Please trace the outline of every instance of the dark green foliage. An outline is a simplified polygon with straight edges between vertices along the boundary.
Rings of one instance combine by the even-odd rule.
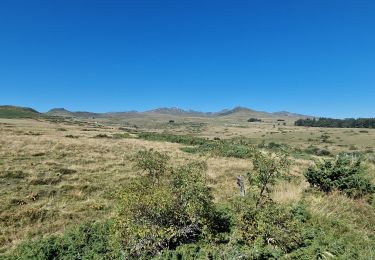
[[[208,153],[215,156],[231,157],[240,158],[250,158],[254,147],[247,143],[240,140],[221,140],[219,139],[211,140],[203,138],[189,136],[168,134],[164,133],[155,133],[145,132],[137,134],[139,138],[147,140],[160,141],[164,141],[189,145],[195,147],[184,147],[180,149],[185,152],[194,153]]]
[[[334,143],[330,140],[330,136],[327,134],[325,133],[320,136],[320,141],[323,143]]]
[[[303,245],[303,223],[300,218],[297,217],[292,208],[286,207],[273,202],[266,203],[260,208],[248,206],[244,208],[238,217],[236,235],[238,240],[237,243],[242,243],[251,247],[256,247],[264,249],[273,249],[274,252],[278,254],[283,254],[291,252]]]
[[[254,148],[252,145],[246,143],[238,142],[235,140],[207,140],[205,143],[194,147],[184,147],[180,149],[184,151],[191,153],[206,153],[210,154],[214,156],[231,157],[238,158],[250,158],[253,152]]]
[[[341,119],[324,118],[314,119],[316,118],[311,119],[307,118],[309,119],[300,119],[296,121],[295,120],[295,125],[298,126],[320,127],[324,127],[345,128],[375,128],[375,118],[363,118],[353,119],[355,118]]]
[[[61,236],[54,235],[47,238],[41,238],[21,244],[9,259],[116,259],[120,259],[120,254],[112,249],[109,238],[111,223],[109,222],[104,223],[90,224],[85,224],[73,229],[67,231]]]
[[[153,141],[164,141],[168,142],[177,143],[188,145],[201,145],[205,144],[208,140],[207,139],[190,136],[182,135],[176,135],[165,133],[164,133],[143,132],[138,134],[138,137],[141,139]]]
[[[77,171],[73,169],[66,168],[62,168],[58,170],[59,173],[63,175],[67,175],[76,173]]]
[[[94,137],[96,138],[112,138],[106,134],[99,134]]]
[[[213,247],[213,245],[209,244],[186,244],[188,245],[183,245],[176,248],[176,250],[171,250],[165,251],[159,256],[155,258],[158,259],[162,260],[166,259],[170,260],[189,259],[223,259],[223,254],[218,249]]]
[[[71,135],[67,135],[64,137],[76,139],[80,137],[78,136]]]
[[[328,150],[323,148],[319,148],[314,146],[309,146],[308,148],[303,151],[306,153],[311,154],[319,156],[330,156],[331,154],[332,153]]]
[[[339,155],[335,160],[326,160],[308,168],[305,174],[305,176],[310,185],[319,189],[325,192],[329,192],[333,190],[339,190],[345,193],[349,196],[355,198],[374,193],[375,188],[361,166],[361,159],[346,155]]]
[[[279,150],[284,150],[289,149],[288,145],[284,144],[274,143],[276,142],[271,142],[267,145],[264,144],[264,148],[265,148],[276,151]]]
[[[262,120],[257,118],[251,118],[246,121],[250,122],[262,122]]]
[[[5,172],[4,172],[0,174],[0,178],[9,179],[23,179],[28,176],[28,174],[22,171],[7,171]]]

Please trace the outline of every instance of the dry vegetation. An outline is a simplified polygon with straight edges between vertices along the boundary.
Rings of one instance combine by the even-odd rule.
[[[166,117],[157,119],[151,121],[137,118],[127,120],[126,124],[103,119],[101,123],[68,121],[54,122],[43,119],[0,119],[0,188],[1,192],[0,215],[0,254],[9,251],[22,241],[36,236],[63,232],[66,228],[88,220],[92,221],[110,218],[113,214],[114,205],[113,196],[116,189],[138,174],[132,167],[132,155],[141,150],[150,148],[167,153],[171,156],[173,164],[178,165],[190,160],[205,160],[208,165],[207,177],[214,193],[216,201],[225,201],[239,194],[235,179],[239,175],[246,175],[250,168],[250,160],[233,158],[213,157],[187,153],[180,150],[184,145],[165,142],[147,141],[134,138],[136,134],[127,134],[129,138],[122,138],[124,132],[118,128],[135,124],[147,131],[167,131],[180,134],[193,134],[200,137],[221,138],[244,137],[255,144],[275,142],[304,150],[312,145],[336,153],[343,151],[361,151],[371,155],[375,145],[375,130],[370,129],[363,133],[358,129],[329,129],[294,127],[290,121],[284,126],[272,121],[261,123],[246,123],[236,124],[226,119],[218,121],[209,118],[205,121],[191,118],[183,122],[177,118],[175,124],[169,124]],[[374,213],[367,204],[362,207],[360,202],[354,202],[340,195],[334,194],[327,198],[316,196],[307,198],[314,213],[331,218],[337,215],[345,215],[347,211],[338,210],[329,200],[337,200],[337,205],[344,206],[349,211],[355,210],[366,215],[365,221],[354,219],[351,225],[360,225],[374,236],[373,220],[369,219]],[[273,197],[276,201],[283,203],[296,202],[300,200],[307,185],[302,176],[303,171],[307,168],[310,162],[296,157],[293,164],[293,180],[279,183],[274,190]],[[324,134],[328,136],[328,140],[321,141]],[[372,172],[375,168],[369,164]]]

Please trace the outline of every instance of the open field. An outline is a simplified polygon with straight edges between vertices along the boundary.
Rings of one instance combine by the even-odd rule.
[[[157,116],[149,118],[126,118],[122,120],[104,119],[76,120],[24,119],[0,119],[0,188],[1,192],[0,217],[0,253],[9,252],[22,241],[42,235],[58,234],[70,227],[89,221],[101,221],[113,217],[115,206],[115,192],[140,172],[134,169],[132,158],[138,150],[151,149],[167,153],[172,158],[171,164],[180,165],[186,162],[201,160],[206,161],[208,165],[207,177],[216,201],[224,202],[239,195],[235,176],[244,175],[251,169],[250,160],[239,158],[212,156],[208,154],[187,153],[180,150],[187,145],[169,142],[149,141],[137,138],[139,132],[166,132],[177,135],[187,135],[195,137],[247,140],[254,145],[285,144],[289,149],[296,151],[292,157],[292,173],[296,178],[292,181],[280,182],[273,191],[273,200],[283,203],[295,203],[299,201],[308,185],[302,176],[312,159],[319,157],[305,151],[312,146],[329,151],[329,156],[342,152],[354,152],[363,154],[371,158],[375,148],[375,129],[331,129],[298,127],[292,126],[292,120],[286,121],[285,125],[274,119],[267,119],[262,123],[236,122],[238,118],[225,118],[219,120],[212,118]],[[331,199],[340,201],[336,207],[329,204],[329,199],[319,196],[307,195],[312,210],[316,215],[330,218],[337,213],[345,224],[359,232],[366,232],[368,237],[375,237],[374,206],[370,206],[363,202],[355,202],[339,194],[333,194]],[[365,212],[366,225],[359,219],[353,219],[353,213],[346,213],[339,208],[341,204],[345,204],[349,212],[353,206]],[[375,178],[374,164],[368,163],[372,178]],[[373,241],[365,241],[369,247]],[[169,123],[172,117],[175,123]]]

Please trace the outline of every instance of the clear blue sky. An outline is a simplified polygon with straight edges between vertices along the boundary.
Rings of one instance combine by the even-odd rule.
[[[285,110],[307,114],[337,117],[375,117],[375,0],[309,0],[281,1],[253,0],[239,1],[201,0],[197,1],[129,0],[120,1],[68,0],[1,0],[0,6],[0,103],[29,106],[44,112],[53,107],[63,107],[73,110],[104,111],[145,110],[162,106],[175,106],[206,111],[214,111],[239,105],[266,111]]]

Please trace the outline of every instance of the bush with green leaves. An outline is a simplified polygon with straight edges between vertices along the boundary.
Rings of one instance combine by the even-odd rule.
[[[170,159],[170,158],[167,154],[158,152],[151,149],[149,150],[139,151],[134,158],[135,166],[135,168],[144,171],[148,174],[148,178],[155,182],[159,180],[159,178],[167,172],[168,168],[167,164]]]
[[[361,164],[362,162],[360,158],[344,154],[340,154],[334,159],[330,159],[315,163],[315,165],[309,167],[305,173],[305,177],[312,187],[316,187],[320,190],[328,193],[334,190],[342,191],[350,197],[354,198],[358,198],[375,192],[375,187],[370,180]]]
[[[182,244],[196,241],[200,238],[214,236],[217,219],[213,202],[213,197],[206,183],[204,172],[206,168],[205,163],[193,163],[174,169],[165,167],[165,156],[155,151],[139,152],[136,165],[143,169],[148,169],[149,174],[140,177],[127,184],[120,193],[117,213],[114,231],[115,237],[126,257],[147,259],[156,255],[165,249],[173,249]],[[154,176],[158,176],[158,181],[154,182]]]
[[[31,240],[20,244],[9,258],[10,259],[120,259],[121,254],[112,247],[110,239],[111,222],[108,221],[103,223],[85,224],[79,226],[68,230],[61,236],[55,235],[44,238],[39,238],[35,240]]]
[[[303,222],[297,216],[297,215],[292,207],[278,204],[274,202],[270,201],[257,208],[252,201],[247,201],[245,205],[243,205],[241,210],[236,219],[237,226],[233,238],[237,244],[243,244],[252,249],[253,249],[253,259],[256,252],[254,251],[263,252],[261,257],[278,257],[297,249],[304,244]]]
[[[248,178],[250,186],[253,190],[251,192],[252,195],[255,196],[256,206],[259,207],[263,202],[267,202],[270,198],[270,194],[272,186],[275,185],[278,180],[282,179],[286,179],[290,177],[289,170],[290,162],[286,153],[282,152],[273,153],[269,152],[265,152],[254,150],[252,157],[253,169],[252,171],[248,172]]]
[[[250,158],[254,147],[247,143],[242,140],[223,140],[217,139],[211,140],[203,138],[191,136],[183,135],[177,135],[166,133],[143,132],[138,134],[138,138],[147,140],[156,141],[164,141],[189,145],[189,147],[182,147],[181,150],[190,153],[207,153],[216,156],[230,157],[239,158]]]
[[[252,158],[253,165],[253,169],[248,175],[250,185],[250,189],[246,198],[238,204],[236,219],[236,229],[234,237],[237,243],[244,244],[255,250],[255,251],[250,250],[251,258],[261,258],[278,257],[284,254],[292,251],[303,244],[302,223],[296,216],[291,209],[273,202],[270,195],[273,186],[280,180],[285,179],[290,177],[289,172],[290,163],[287,154],[281,152],[275,153],[255,151]]]

